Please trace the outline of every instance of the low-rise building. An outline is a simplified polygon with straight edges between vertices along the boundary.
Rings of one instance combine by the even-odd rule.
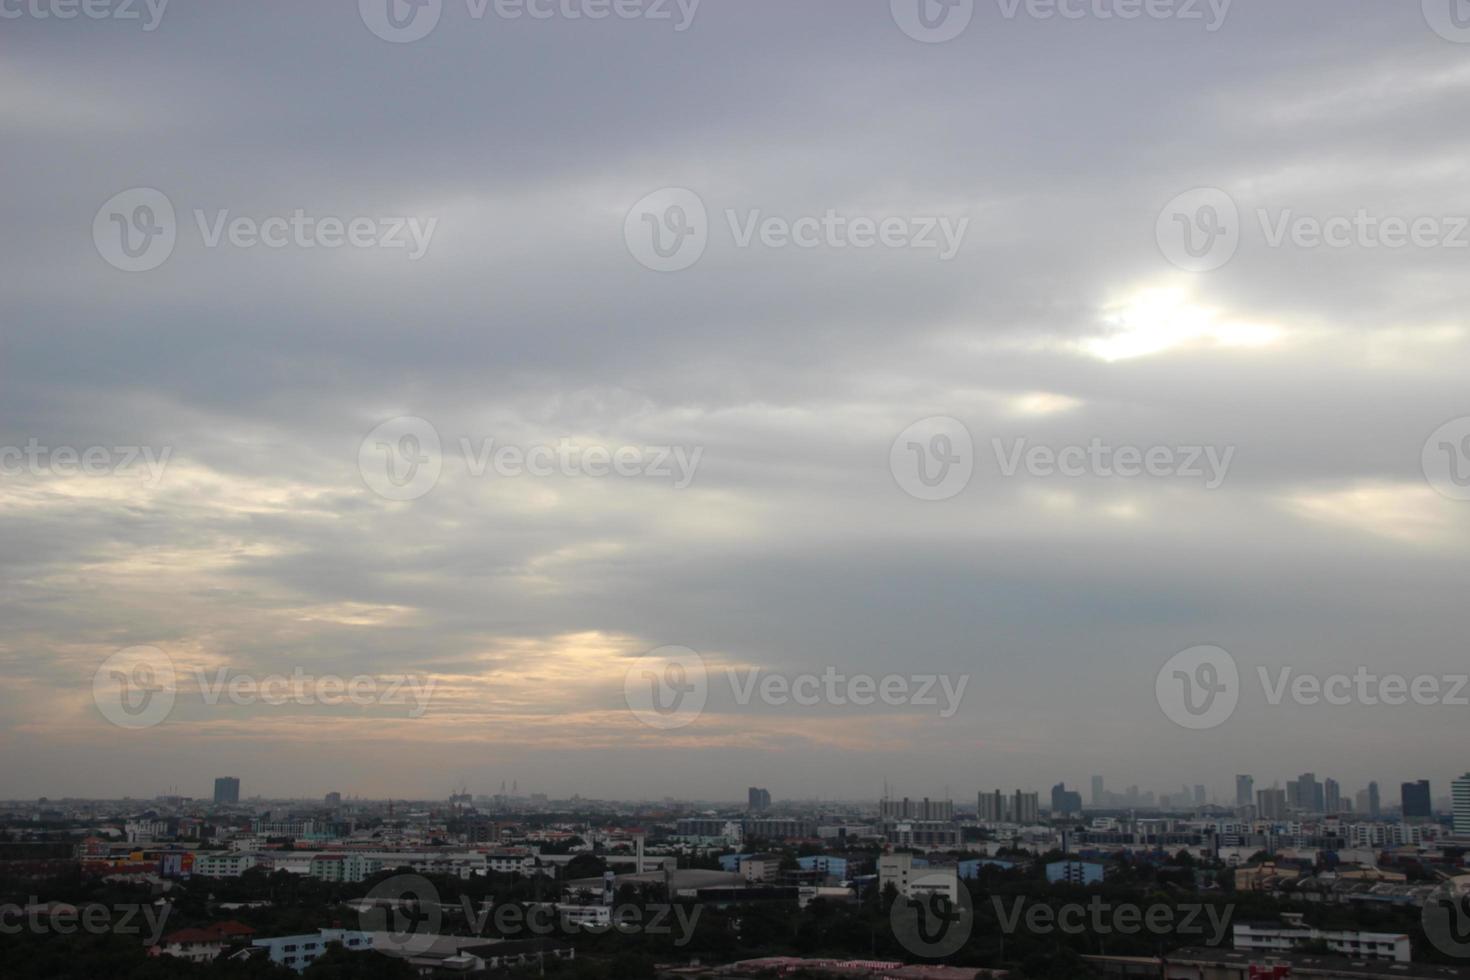
[[[773,883],[780,877],[781,859],[780,855],[762,854],[745,856],[739,863],[739,872],[747,882],[756,883]]]
[[[254,940],[252,946],[264,949],[268,959],[272,962],[301,972],[326,951],[330,944],[338,943],[350,951],[366,951],[373,948],[373,933],[341,929],[322,929],[318,933],[259,939]]]
[[[1047,881],[1051,883],[1064,883],[1084,886],[1100,883],[1105,879],[1106,867],[1101,864],[1077,861],[1061,861],[1048,864],[1045,870]]]
[[[1299,950],[1309,944],[1324,943],[1332,952],[1358,958],[1406,963],[1411,961],[1411,943],[1408,935],[1344,930],[1321,930],[1305,924],[1300,916],[1288,914],[1281,922],[1236,922],[1233,928],[1235,948],[1239,950],[1274,953],[1284,953]]]
[[[961,886],[956,866],[926,866],[916,863],[913,855],[905,853],[883,854],[878,861],[880,891],[886,891],[888,885],[892,884],[903,899],[936,895],[942,895],[952,902],[957,902]]]

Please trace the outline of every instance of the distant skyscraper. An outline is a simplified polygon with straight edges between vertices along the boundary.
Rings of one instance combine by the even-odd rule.
[[[240,782],[238,778],[232,777],[220,777],[215,780],[214,787],[214,803],[219,804],[234,804],[239,802],[239,792]]]
[[[1082,812],[1082,804],[1080,792],[1066,790],[1065,783],[1059,783],[1051,790],[1051,816],[1062,816]]]
[[[1325,797],[1323,785],[1317,781],[1314,773],[1303,773],[1297,780],[1288,783],[1286,791],[1286,801],[1289,808],[1303,812],[1320,813],[1324,811]]]
[[[755,812],[762,812],[768,810],[771,805],[771,797],[769,791],[763,788],[751,787],[748,791],[748,810]]]
[[[1374,781],[1369,783],[1367,790],[1368,794],[1368,812],[1371,817],[1376,818],[1381,815],[1381,802],[1378,782]]]
[[[1323,784],[1323,812],[1329,814],[1342,812],[1340,783],[1328,777]]]
[[[1455,834],[1462,837],[1470,837],[1470,772],[1452,782],[1453,829]]]
[[[325,804],[329,806],[337,806],[341,804],[341,792],[328,792],[325,797]]]
[[[1091,802],[1094,807],[1101,807],[1105,805],[1104,777],[1097,775],[1093,775],[1091,781]]]
[[[1237,775],[1235,779],[1236,793],[1236,806],[1248,806],[1253,805],[1255,801],[1253,776],[1248,775]]]
[[[1258,817],[1263,820],[1281,820],[1285,818],[1287,809],[1286,791],[1276,788],[1257,791],[1257,803]]]
[[[1401,804],[1404,819],[1429,819],[1432,815],[1432,809],[1431,788],[1428,780],[1420,780],[1412,783],[1402,783],[1401,788]]]
[[[1201,784],[1196,784],[1193,788],[1193,800],[1196,806],[1203,806],[1207,801],[1207,792],[1205,786]]]

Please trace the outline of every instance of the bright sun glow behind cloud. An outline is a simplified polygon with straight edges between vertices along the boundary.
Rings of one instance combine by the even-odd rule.
[[[1272,326],[1239,322],[1222,315],[1221,311],[1194,303],[1192,290],[1185,286],[1171,285],[1140,289],[1101,310],[1106,333],[1083,341],[1082,348],[1089,354],[1110,362],[1153,355],[1182,347],[1212,346],[1219,347],[1265,347],[1277,341],[1282,331]]]

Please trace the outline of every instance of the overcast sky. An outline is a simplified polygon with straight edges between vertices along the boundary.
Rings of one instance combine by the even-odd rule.
[[[1,797],[208,794],[213,776],[235,774],[247,795],[443,796],[459,786],[612,797],[798,797],[955,796],[1106,776],[1110,789],[1203,783],[1223,799],[1239,771],[1266,785],[1310,769],[1347,789],[1430,777],[1438,797],[1470,764],[1466,705],[1271,703],[1257,672],[1451,678],[1466,671],[1467,502],[1454,495],[1469,414],[1470,204],[1470,48],[1436,0],[1246,0],[1123,20],[1128,0],[1090,0],[1075,19],[979,0],[967,25],[888,0],[643,0],[601,20],[597,0],[561,0],[541,19],[456,0],[417,9],[389,0],[136,5],[140,18],[56,19],[48,0],[0,2],[0,447],[51,449],[0,459]],[[795,677],[968,677],[957,711],[917,704],[740,704],[725,669]],[[208,676],[413,677],[436,684],[423,712],[401,705],[207,704],[195,672]],[[1155,679],[1173,655],[1208,643],[1239,665],[1238,707],[1211,729],[1182,728],[1161,705]],[[671,644],[697,651],[708,669],[705,711],[678,728],[651,727],[624,700],[636,659]],[[162,651],[176,672],[173,709],[154,725],[118,727],[97,704],[109,656],[140,645]],[[1016,448],[1090,446],[1147,450],[1184,472],[1127,477],[1086,462],[1081,477],[1007,461]],[[480,463],[485,443],[627,451],[628,475]],[[106,449],[108,473],[75,473],[57,447]],[[1309,222],[1362,213],[1337,245],[1313,245]],[[1385,244],[1383,219],[1420,223],[1418,241]]]

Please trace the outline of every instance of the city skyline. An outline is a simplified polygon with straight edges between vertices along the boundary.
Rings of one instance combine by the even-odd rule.
[[[128,794],[122,796],[55,794],[11,798],[10,802],[26,802],[38,799],[65,800],[133,800],[137,802],[177,797],[203,801],[219,794],[222,782],[232,782],[236,800],[282,800],[309,801],[327,794],[355,800],[387,801],[392,799],[430,801],[463,793],[475,799],[545,799],[563,802],[579,799],[626,803],[693,802],[740,804],[743,800],[750,810],[819,804],[862,804],[876,806],[886,800],[947,801],[967,810],[966,800],[1001,789],[1008,796],[1014,791],[1023,791],[1047,800],[1055,789],[1069,786],[1067,779],[1050,786],[1041,783],[999,787],[983,784],[968,795],[952,792],[905,792],[896,783],[884,782],[884,789],[875,795],[821,796],[773,793],[766,787],[749,787],[741,794],[703,796],[666,793],[642,797],[625,797],[579,792],[562,793],[534,784],[508,792],[503,779],[498,789],[464,784],[446,794],[393,793],[380,796],[340,789],[302,795],[240,790],[244,783],[237,777],[214,777],[211,792],[191,795],[176,783],[163,792]],[[1121,793],[1103,774],[1089,777],[1089,787],[1103,787],[1108,799],[1126,798],[1131,792],[1150,799],[1150,803],[1097,803],[1091,793],[1082,793],[1075,783],[1068,789],[1080,794],[1082,810],[1094,811],[1157,807],[1187,811],[1190,805],[1171,802],[1206,789],[1206,799],[1191,801],[1221,810],[1241,805],[1236,796],[1199,783],[1193,790],[1185,784],[1127,784]],[[1361,786],[1342,786],[1340,799],[1349,809],[1313,811],[1321,813],[1339,812],[1347,816],[1368,816],[1367,812],[1358,808],[1354,800],[1377,788],[1382,812],[1400,809],[1399,787],[1420,782],[1420,778],[1396,780],[1371,780]],[[1431,805],[1447,814],[1455,794],[1457,783],[1463,782],[1464,773],[1440,782],[1428,778]],[[1293,776],[1267,781],[1240,773],[1253,779],[1252,799],[1244,805],[1255,806],[1255,794],[1267,789],[1288,793]],[[1318,786],[1337,781],[1322,773]],[[753,802],[758,791],[764,802],[758,806]],[[1159,801],[1171,798],[1168,808]]]

